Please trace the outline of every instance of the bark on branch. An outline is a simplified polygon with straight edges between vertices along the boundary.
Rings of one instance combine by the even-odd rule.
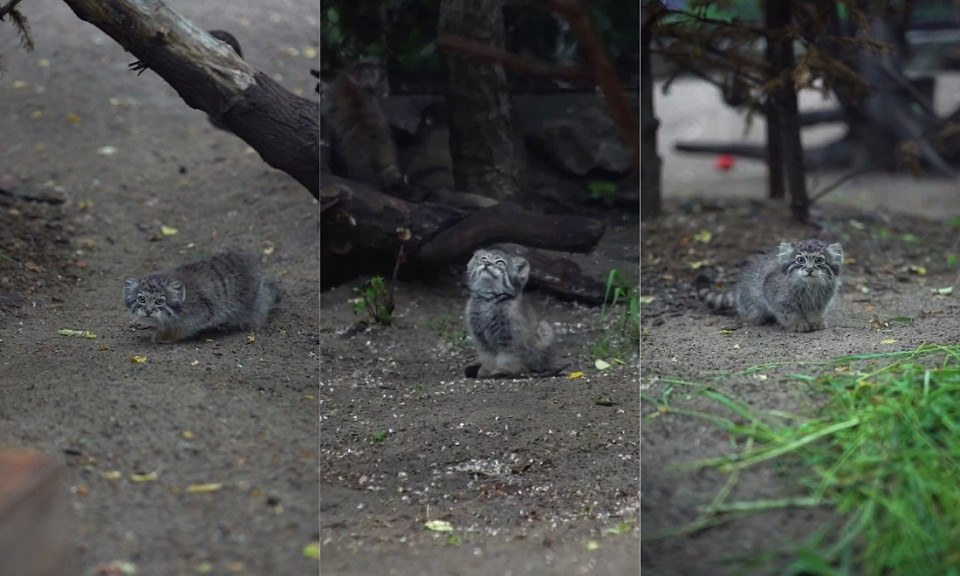
[[[161,0],[64,0],[79,18],[99,28],[174,88],[187,105],[207,113],[255,149],[270,166],[288,173],[309,190],[315,198],[319,197],[319,104],[295,95],[247,63],[231,48],[170,9]]]

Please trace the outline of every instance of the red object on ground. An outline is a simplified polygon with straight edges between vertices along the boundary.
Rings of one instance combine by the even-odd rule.
[[[720,171],[727,171],[731,169],[735,164],[735,160],[733,156],[726,154],[718,155],[715,162],[715,168]]]

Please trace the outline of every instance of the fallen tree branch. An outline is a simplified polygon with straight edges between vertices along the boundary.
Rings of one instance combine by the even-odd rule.
[[[79,18],[99,28],[174,88],[186,104],[218,120],[228,129],[256,150],[268,165],[288,173],[310,191],[315,198],[319,198],[319,107],[317,103],[295,95],[247,63],[227,44],[215,38],[169,8],[161,0],[64,0]]]
[[[529,212],[512,203],[504,202],[470,211],[430,202],[414,203],[387,195],[367,185],[324,173],[321,194],[321,280],[323,286],[335,285],[364,273],[383,273],[397,265],[397,255],[401,254],[402,264],[413,270],[439,271],[451,264],[465,262],[476,249],[503,242],[566,252],[588,252],[596,246],[605,231],[605,224],[601,221],[575,216],[542,215]],[[542,256],[533,250],[528,250],[537,271],[531,278],[556,295],[593,304],[602,296],[602,284],[584,277],[577,267],[565,260]]]

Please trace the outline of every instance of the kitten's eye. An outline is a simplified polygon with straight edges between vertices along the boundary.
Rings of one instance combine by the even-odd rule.
[[[800,255],[797,255],[796,258],[796,263],[799,264],[804,264],[806,260],[804,256]]]
[[[815,262],[817,264],[823,264],[825,261],[824,257],[818,255],[817,257],[816,255]]]
[[[155,299],[155,305],[158,306],[164,306],[165,304],[165,298],[163,297],[159,297]]]
[[[145,304],[145,298],[143,294],[141,293],[137,295],[137,302],[141,304]]]
[[[496,261],[496,265],[501,268],[505,268],[506,267],[506,263],[505,260],[501,259],[499,259]]]

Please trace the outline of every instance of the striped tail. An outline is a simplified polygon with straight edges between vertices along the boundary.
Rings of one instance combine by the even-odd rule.
[[[704,275],[699,275],[695,282],[695,287],[698,298],[702,301],[712,310],[723,313],[735,311],[736,307],[735,295],[731,292],[721,292],[716,289],[715,285],[709,278]]]

